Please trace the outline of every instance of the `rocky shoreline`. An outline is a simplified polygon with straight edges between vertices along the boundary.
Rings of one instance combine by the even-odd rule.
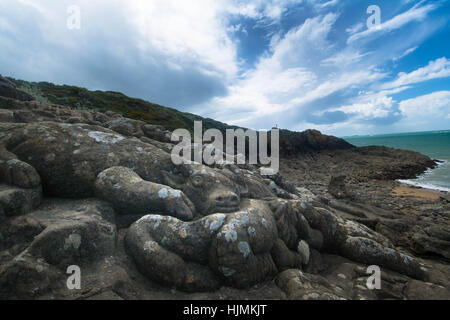
[[[408,195],[395,180],[412,178],[437,164],[419,153],[378,147],[355,148],[336,138],[324,136],[316,131],[295,134],[284,146],[294,146],[281,160],[281,174],[269,178],[261,176],[255,166],[218,165],[211,167],[199,165],[174,166],[170,160],[170,132],[161,127],[126,118],[114,112],[99,113],[30,101],[28,97],[4,88],[0,102],[0,299],[300,299],[304,300],[341,299],[450,299],[450,203],[446,195],[433,198]],[[70,290],[67,286],[67,268],[75,264],[82,269],[81,290]],[[366,285],[370,264],[381,267],[381,290],[369,290]]]

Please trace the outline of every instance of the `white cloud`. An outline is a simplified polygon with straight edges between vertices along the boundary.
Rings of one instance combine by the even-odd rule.
[[[225,9],[220,1],[199,0],[193,1],[163,0],[136,0],[128,4],[129,17],[133,17],[135,28],[140,37],[140,48],[144,51],[150,51],[157,50],[163,53],[169,59],[177,60],[190,59],[201,61],[208,65],[212,65],[217,70],[222,71],[224,75],[232,76],[237,72],[236,47],[227,35],[227,26],[221,17]]]
[[[338,17],[335,13],[306,20],[301,26],[288,32],[284,37],[273,41],[270,53],[267,57],[261,59],[254,70],[247,72],[242,79],[230,87],[230,91],[227,96],[214,99],[208,106],[215,105],[215,111],[209,111],[208,115],[226,122],[241,125],[249,125],[256,129],[267,127],[269,122],[284,116],[289,112],[295,111],[299,112],[310,104],[343,90],[347,90],[371,83],[384,78],[386,74],[369,67],[360,68],[355,67],[355,63],[366,55],[357,52],[349,56],[346,51],[333,55],[334,50],[328,39],[329,34]],[[335,72],[322,72],[323,65],[333,65]]]
[[[394,81],[383,84],[382,88],[385,89],[395,88],[399,87],[418,83],[434,79],[450,77],[450,61],[446,57],[442,57],[442,58],[432,61],[431,60],[427,66],[418,69],[409,73],[399,73],[397,78]]]
[[[365,57],[371,53],[366,53],[362,54],[362,53],[353,49],[348,48],[344,50],[339,52],[332,56],[323,60],[322,63],[324,65],[333,65],[337,67],[346,67],[351,64],[354,64],[360,61]]]
[[[410,119],[419,119],[442,118],[446,118],[450,113],[450,91],[439,91],[433,93],[402,101],[399,105],[399,108],[406,117]]]
[[[190,2],[172,0],[98,1],[80,0],[75,3],[81,10],[81,30],[70,30],[66,29],[67,9],[74,2],[70,0],[20,0],[22,1],[6,0],[0,2],[0,24],[5,29],[9,26],[14,26],[14,32],[0,34],[0,60],[5,67],[1,72],[31,80],[41,80],[85,86],[93,89],[114,90],[141,97],[158,103],[176,107],[185,107],[208,100],[213,96],[225,94],[227,85],[236,75],[239,70],[236,45],[230,37],[228,19],[230,3],[226,1],[195,0]]]
[[[347,30],[345,31],[351,35],[355,34],[362,30],[364,28],[364,24],[360,22],[354,25],[349,28],[345,29]]]
[[[323,8],[334,6],[338,4],[339,0],[331,0],[322,4],[319,5]]]
[[[354,114],[353,121],[358,120],[370,120],[378,118],[385,118],[391,115],[395,102],[392,98],[380,93],[381,94],[372,94],[364,95],[358,99],[359,101],[351,105],[349,105],[331,109],[328,111],[341,111],[347,114]]]
[[[289,7],[304,2],[304,0],[253,0],[249,1],[233,0],[225,1],[227,0],[220,0],[216,2],[223,2],[225,10],[229,12],[230,14],[239,15],[249,18],[256,19],[264,19],[279,20],[282,14],[286,12]]]
[[[421,2],[416,5],[407,11],[398,15],[391,19],[379,25],[358,33],[353,34],[348,38],[347,43],[351,43],[360,39],[366,38],[372,36],[382,34],[398,29],[411,22],[421,20],[425,18],[428,14],[428,13],[437,8],[437,5],[433,4],[429,4],[424,6],[420,6]]]
[[[354,5],[335,0],[194,0],[190,1],[168,0],[137,0],[130,2],[122,0],[78,0],[82,15],[82,29],[76,32],[66,30],[67,6],[74,4],[72,0],[2,0],[0,4],[0,56],[1,72],[31,80],[41,80],[85,86],[91,89],[103,89],[120,91],[158,103],[191,111],[223,121],[257,129],[270,127],[275,123],[293,129],[319,128],[331,133],[341,130],[367,130],[372,128],[371,120],[379,121],[398,116],[398,103],[390,96],[408,89],[423,81],[450,76],[450,63],[446,57],[429,62],[427,66],[408,73],[400,73],[392,80],[388,77],[391,64],[413,52],[441,25],[439,21],[430,22],[429,13],[438,5],[419,3],[376,28],[364,31],[365,24],[356,20],[348,22],[346,9]],[[394,33],[376,50],[361,39],[371,39],[406,26],[411,28],[411,37]],[[419,102],[432,101],[431,97],[401,102],[411,112]],[[291,23],[298,18],[295,26],[285,31],[287,19]],[[427,25],[406,25],[427,18]],[[445,98],[435,95],[435,102],[440,103]],[[448,111],[441,114],[442,120],[449,116]],[[239,57],[240,49],[250,51]],[[303,7],[290,11],[298,3]],[[259,56],[253,60],[254,49]],[[403,5],[411,1],[403,0]]]
[[[304,24],[288,32],[284,37],[273,43],[271,55],[260,60],[255,69],[246,73],[243,78],[232,85],[228,96],[214,99],[211,104],[217,107],[211,116],[233,123],[242,124],[249,120],[254,120],[260,117],[278,113],[293,107],[298,96],[306,96],[311,91],[315,91],[317,84],[317,77],[310,65],[320,63],[319,53],[323,55],[327,55],[327,49],[330,45],[326,38],[337,17],[334,13],[325,16],[306,20]],[[318,51],[317,56],[313,62],[311,59],[310,51]],[[329,87],[323,91],[330,91]],[[321,90],[317,94],[321,95]]]
[[[411,54],[417,50],[418,48],[418,46],[416,46],[411,48],[410,48],[405,51],[400,56],[396,57],[393,58],[393,61],[398,61],[407,56]]]

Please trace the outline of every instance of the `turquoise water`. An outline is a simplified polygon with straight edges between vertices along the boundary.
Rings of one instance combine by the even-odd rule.
[[[401,181],[401,182],[426,188],[450,192],[450,130],[442,131],[422,132],[398,134],[391,134],[368,136],[362,136],[346,137],[343,139],[356,146],[384,146],[401,149],[414,150],[435,159],[445,161],[435,169],[428,171],[416,179]]]

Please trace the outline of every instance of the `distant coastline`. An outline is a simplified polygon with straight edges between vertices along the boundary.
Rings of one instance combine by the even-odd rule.
[[[440,161],[439,165],[435,168],[427,171],[415,179],[405,180],[398,180],[398,182],[411,186],[418,187],[435,191],[450,193],[450,130],[437,130],[433,131],[387,134],[361,136],[343,137],[347,142],[359,147],[370,146],[384,146],[398,149],[402,149],[416,151],[428,156],[436,160]]]
[[[338,136],[339,138],[347,140],[347,139],[364,138],[374,138],[385,137],[396,136],[411,135],[432,134],[441,133],[445,133],[450,132],[450,129],[444,129],[442,130],[422,131],[405,132],[393,133],[374,134],[362,135],[342,136]]]

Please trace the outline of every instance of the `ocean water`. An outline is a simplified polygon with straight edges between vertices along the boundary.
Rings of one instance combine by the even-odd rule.
[[[450,130],[445,130],[441,131],[423,132],[397,134],[391,134],[368,136],[364,136],[344,137],[345,140],[356,146],[384,146],[401,149],[413,150],[429,156],[430,158],[443,161],[437,168],[428,171],[416,179],[410,180],[400,180],[400,182],[429,189],[450,192]]]

